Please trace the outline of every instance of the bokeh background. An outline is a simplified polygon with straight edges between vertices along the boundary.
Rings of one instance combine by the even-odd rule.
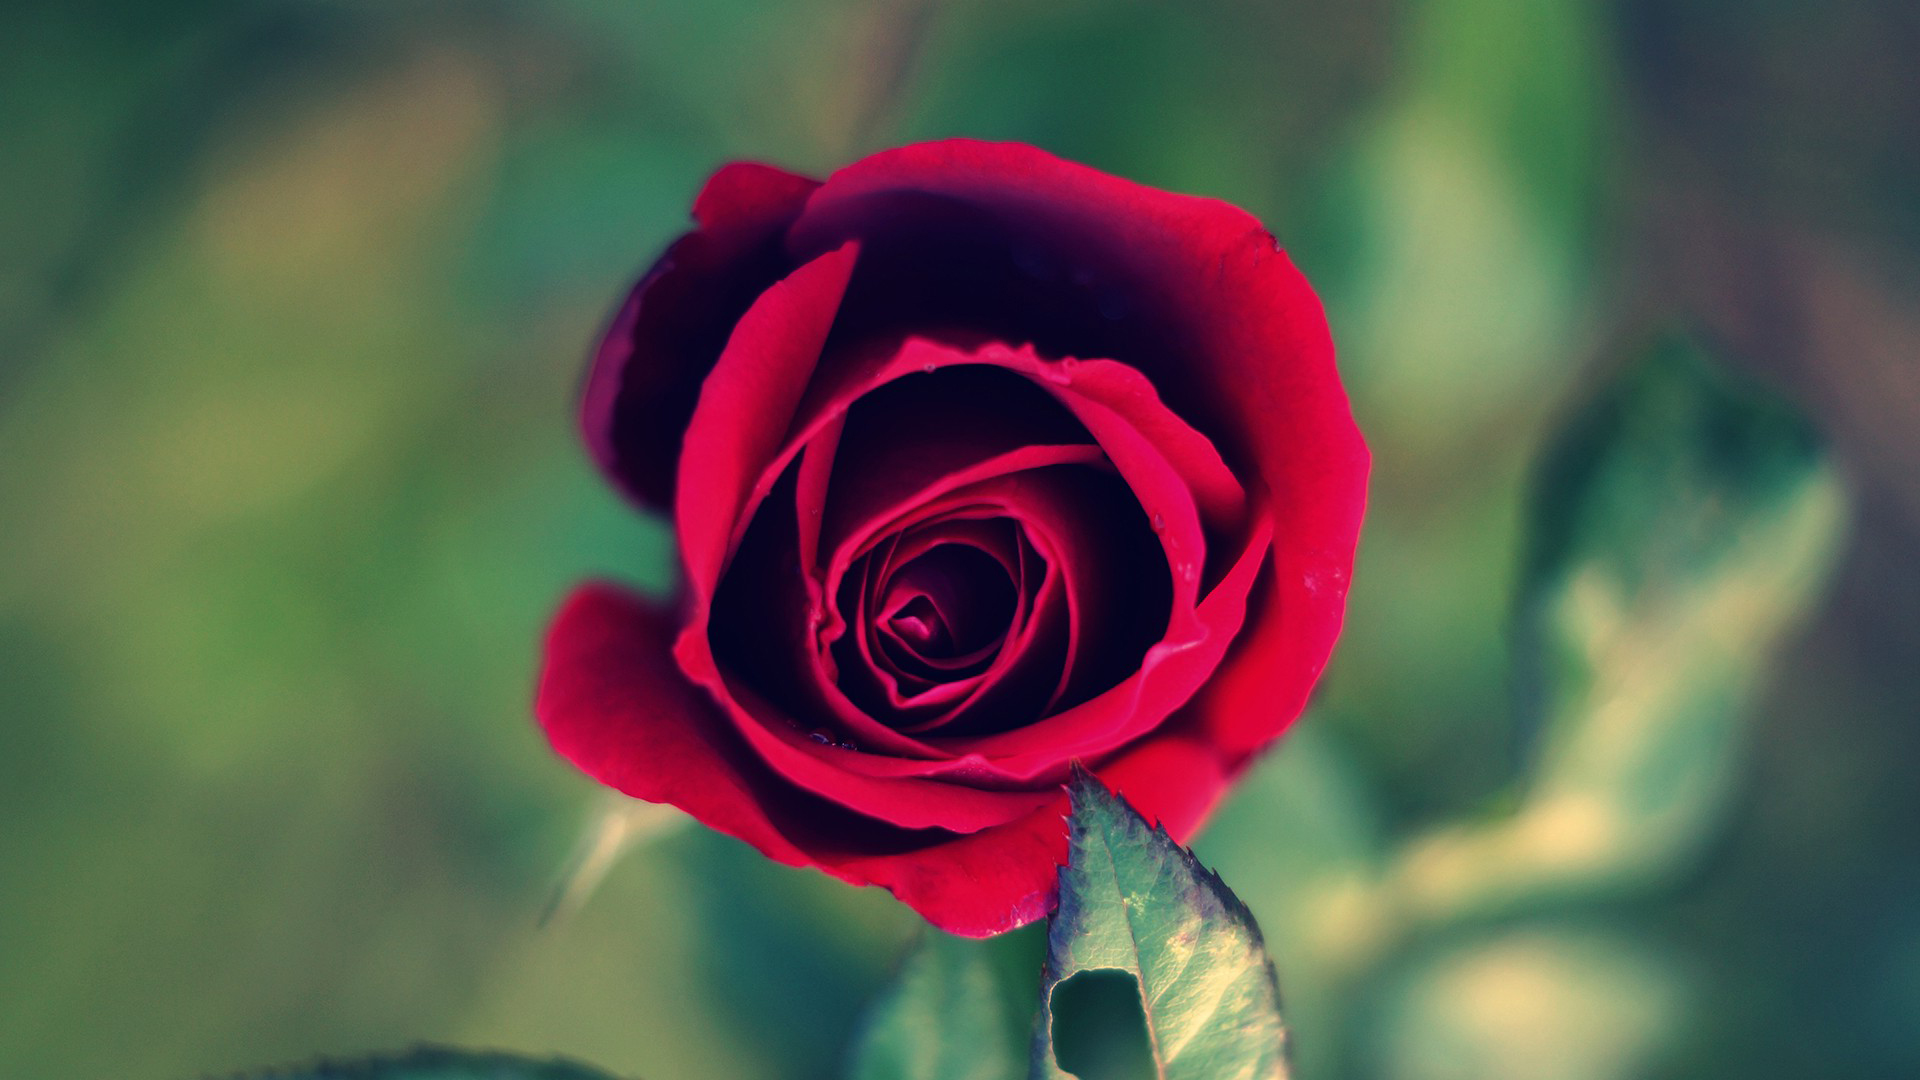
[[[1908,0],[1057,0],[9,1],[0,18],[0,1076],[164,1080],[429,1040],[575,1055],[644,1080],[830,1077],[868,999],[917,928],[886,896],[777,866],[696,827],[657,837],[617,864],[583,910],[541,929],[537,918],[600,796],[550,756],[527,716],[538,635],[566,586],[594,574],[666,588],[674,560],[662,525],[634,516],[596,481],[573,437],[571,402],[588,343],[629,279],[684,225],[691,196],[712,166],[745,156],[819,172],[882,144],[954,134],[1020,139],[1151,184],[1226,198],[1262,216],[1322,291],[1377,466],[1346,638],[1316,709],[1225,808],[1199,849],[1254,906],[1279,961],[1306,1079],[1920,1076],[1920,68],[1920,9]],[[1611,888],[1384,946],[1373,886],[1434,837],[1513,805],[1531,761],[1512,718],[1508,640],[1530,468],[1559,418],[1642,332],[1675,324],[1798,402],[1828,434],[1853,500],[1833,583],[1772,662],[1726,753],[1731,771],[1670,843]]]

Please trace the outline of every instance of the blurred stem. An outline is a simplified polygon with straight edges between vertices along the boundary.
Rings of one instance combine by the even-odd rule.
[[[840,91],[834,97],[838,116],[828,117],[821,127],[824,149],[837,161],[878,149],[897,118],[908,87],[917,73],[941,5],[939,0],[875,0],[857,23]]]
[[[636,800],[610,790],[602,796],[538,921],[542,927],[561,924],[581,910],[618,858],[637,845],[654,838],[687,820],[675,807]]]

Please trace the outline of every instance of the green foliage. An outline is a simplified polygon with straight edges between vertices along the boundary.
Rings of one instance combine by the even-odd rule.
[[[1737,765],[1741,711],[1781,637],[1814,598],[1832,563],[1845,499],[1807,423],[1785,406],[1724,375],[1691,343],[1668,339],[1608,385],[1568,425],[1544,462],[1532,522],[1533,543],[1520,586],[1516,645],[1522,726],[1541,728],[1543,741],[1518,809],[1499,820],[1443,829],[1412,849],[1398,869],[1408,900],[1421,916],[1445,917],[1528,904],[1555,896],[1602,893],[1663,876],[1694,851],[1718,820]]]
[[[436,1047],[423,1047],[402,1054],[349,1061],[325,1061],[306,1066],[236,1076],[230,1080],[615,1080],[609,1074],[564,1060],[540,1060],[498,1053],[465,1051]]]
[[[937,4],[830,1],[390,5],[359,0],[171,0],[0,8],[0,99],[12,104],[0,198],[0,461],[0,639],[0,1075],[52,1080],[200,1075],[213,1063],[296,1060],[317,1048],[433,1041],[574,1053],[648,1080],[822,1077],[916,920],[883,895],[770,864],[739,843],[687,828],[618,863],[578,914],[535,926],[593,787],[553,761],[526,716],[541,628],[567,585],[593,575],[672,587],[671,527],[637,517],[592,474],[567,420],[585,349],[629,275],[679,229],[705,172],[735,156],[824,171],[860,146],[958,134],[1025,139],[1143,181],[1232,199],[1270,224],[1324,297],[1376,470],[1352,606],[1320,708],[1239,783],[1198,846],[1258,917],[1284,975],[1301,1077],[1919,1076],[1920,924],[1911,913],[1912,424],[1900,420],[1913,314],[1865,268],[1899,262],[1914,213],[1912,111],[1890,81],[1910,67],[1901,0],[1780,3],[1439,0],[1173,5],[1127,0]],[[1587,419],[1560,460],[1523,516],[1523,462],[1593,335],[1619,322],[1609,281],[1672,281],[1662,300],[1779,354],[1878,493],[1857,581],[1771,700],[1765,757],[1743,762],[1745,704],[1798,594],[1729,584],[1792,572],[1789,482],[1769,520],[1748,493],[1671,531],[1631,491],[1643,474],[1683,501],[1740,472],[1669,469],[1700,378],[1630,369],[1609,435]],[[1460,811],[1506,780],[1505,607],[1523,523],[1566,525],[1528,545],[1521,719],[1541,733],[1495,819],[1463,826]],[[1636,584],[1635,534],[1742,575]],[[913,32],[922,64],[872,131],[873,62]],[[1733,783],[1753,809],[1683,899],[1656,889],[1724,828]],[[1808,563],[1838,500],[1822,467],[1799,501]],[[1502,915],[1571,908],[1613,924],[1578,942]],[[1028,1015],[1038,960],[1002,981],[1010,1016]],[[1607,621],[1649,674],[1622,696]],[[1809,210],[1873,238],[1870,252],[1801,227]],[[1572,867],[1582,805],[1615,830]],[[1729,442],[1763,452],[1792,480],[1793,438]],[[1688,1044],[1648,1066],[1641,1052],[1677,1024]],[[1697,185],[1737,177],[1741,198],[1713,202]],[[1114,988],[1068,980],[1056,1006]],[[1507,1022],[1547,1000],[1559,1025]],[[1406,850],[1408,823],[1452,822]]]
[[[989,944],[929,931],[907,957],[895,981],[870,1008],[854,1049],[848,1074],[851,1080],[1013,1080],[1019,1068],[1018,1040],[989,956]]]
[[[1675,972],[1654,949],[1631,935],[1579,926],[1524,926],[1434,951],[1386,980],[1374,1040],[1362,1051],[1380,1080],[1616,1080],[1651,1075],[1657,1055],[1681,1025],[1684,1005]]]
[[[1079,773],[1071,783],[1070,863],[1062,870],[1060,905],[1049,926],[1049,947],[1034,1043],[1032,1080],[1058,1080],[1067,1076],[1062,1031],[1069,1019],[1061,1001],[1067,990],[1090,973],[1119,972],[1133,982],[1152,1055],[1153,1075],[1166,1080],[1278,1080],[1287,1076],[1285,1029],[1281,1020],[1275,975],[1252,916],[1219,878],[1087,774]]]

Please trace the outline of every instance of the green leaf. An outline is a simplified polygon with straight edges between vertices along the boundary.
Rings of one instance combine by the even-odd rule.
[[[893,985],[874,1003],[857,1038],[848,1075],[854,1080],[1013,1080],[1018,1074],[1017,1038],[987,951],[993,943],[968,940],[930,931],[907,957]]]
[[[1216,876],[1087,773],[1077,771],[1071,784],[1070,863],[1062,870],[1059,908],[1051,921],[1031,1073],[1033,1080],[1143,1075],[1170,1080],[1280,1080],[1287,1076],[1286,1041],[1274,971],[1252,916]],[[1114,987],[1129,985],[1134,997],[1120,1004],[1138,1008],[1151,1062],[1116,1063],[1109,1051],[1124,1043],[1124,1030],[1069,1037],[1069,1029],[1083,1027],[1081,1009],[1097,1001],[1112,1011]],[[1088,1068],[1093,1052],[1109,1053],[1107,1060]],[[1129,1063],[1140,1072],[1121,1071]]]
[[[1351,286],[1334,281],[1330,303],[1353,332],[1342,353],[1370,439],[1408,453],[1395,472],[1432,467],[1425,455],[1484,454],[1488,436],[1512,424],[1516,412],[1543,398],[1563,372],[1556,344],[1577,332],[1589,266],[1587,236],[1594,226],[1598,171],[1592,167],[1606,128],[1604,11],[1585,1],[1528,4],[1523,12],[1503,0],[1409,0],[1403,25],[1405,57],[1394,89],[1355,131],[1352,159],[1340,174],[1337,201],[1352,216],[1336,257],[1355,262]],[[1456,472],[1447,476],[1452,493],[1465,488]]]
[[[1645,884],[1681,866],[1719,823],[1736,770],[1742,713],[1777,644],[1819,591],[1835,554],[1846,500],[1810,426],[1787,406],[1713,368],[1697,346],[1674,338],[1661,343],[1607,387],[1570,423],[1544,463],[1516,616],[1519,722],[1543,731],[1532,781],[1514,813],[1500,820],[1444,830],[1411,849],[1399,870],[1416,913],[1444,917]]]
[[[536,1060],[501,1053],[466,1051],[437,1047],[422,1047],[401,1054],[346,1061],[324,1061],[309,1065],[245,1074],[230,1080],[615,1080],[610,1075],[578,1064],[559,1060]]]
[[[1396,914],[1378,887],[1386,849],[1372,791],[1345,747],[1333,738],[1325,715],[1312,715],[1293,726],[1282,743],[1243,774],[1194,845],[1195,854],[1229,881],[1265,932],[1269,954],[1278,970],[1287,972],[1286,1017],[1294,1070],[1303,1075],[1337,1075],[1344,1048],[1348,987],[1372,967],[1393,941]]]

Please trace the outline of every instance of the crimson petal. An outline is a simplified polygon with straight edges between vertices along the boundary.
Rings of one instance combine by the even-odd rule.
[[[1269,738],[1301,711],[1338,635],[1363,510],[1369,459],[1336,369],[1332,339],[1320,303],[1299,271],[1257,219],[1222,201],[1157,191],[1021,145],[948,139],[881,152],[838,171],[814,194],[788,236],[794,252],[861,236],[877,257],[848,294],[849,326],[875,333],[893,323],[884,311],[861,311],[867,290],[969,296],[966,285],[953,283],[944,293],[922,288],[888,262],[886,236],[902,232],[902,192],[919,208],[944,199],[949,224],[898,248],[911,263],[942,274],[955,265],[1029,280],[985,281],[970,292],[992,302],[958,311],[900,308],[909,326],[953,325],[985,312],[988,332],[1069,353],[1102,355],[1140,369],[1177,412],[1211,435],[1236,474],[1259,482],[1274,527],[1270,574],[1263,576],[1258,647],[1241,650],[1227,681],[1238,703],[1257,702],[1257,720],[1235,734],[1242,745]],[[983,254],[980,240],[952,236],[952,220],[965,220],[975,237],[995,230],[1008,251]],[[1047,264],[1024,248],[1022,237],[1041,237],[1064,264]],[[1238,727],[1223,696],[1219,724]],[[929,239],[952,243],[953,253],[930,246]]]
[[[672,508],[680,442],[705,377],[712,368],[735,323],[765,288],[784,275],[792,264],[783,247],[784,232],[819,182],[764,165],[737,163],[723,167],[710,178],[694,204],[698,229],[675,240],[633,289],[598,344],[581,398],[581,429],[591,456],[618,488],[655,510]]]
[[[1052,905],[1057,867],[1065,855],[1064,804],[1057,793],[1046,795],[1039,807],[1002,825],[970,835],[892,829],[801,793],[783,782],[738,741],[706,696],[671,667],[667,646],[674,632],[670,616],[616,586],[592,585],[575,592],[557,615],[549,636],[536,704],[537,715],[556,752],[602,783],[639,799],[672,804],[715,829],[745,841],[770,858],[791,866],[813,866],[851,884],[884,886],[938,928],[966,936],[986,937],[1042,918]]]
[[[702,389],[685,434],[675,512],[682,557],[698,615],[704,616],[705,607],[757,501],[775,478],[765,470],[781,444],[784,424],[806,389],[857,257],[857,248],[850,244],[805,264],[761,295],[742,317]]]

